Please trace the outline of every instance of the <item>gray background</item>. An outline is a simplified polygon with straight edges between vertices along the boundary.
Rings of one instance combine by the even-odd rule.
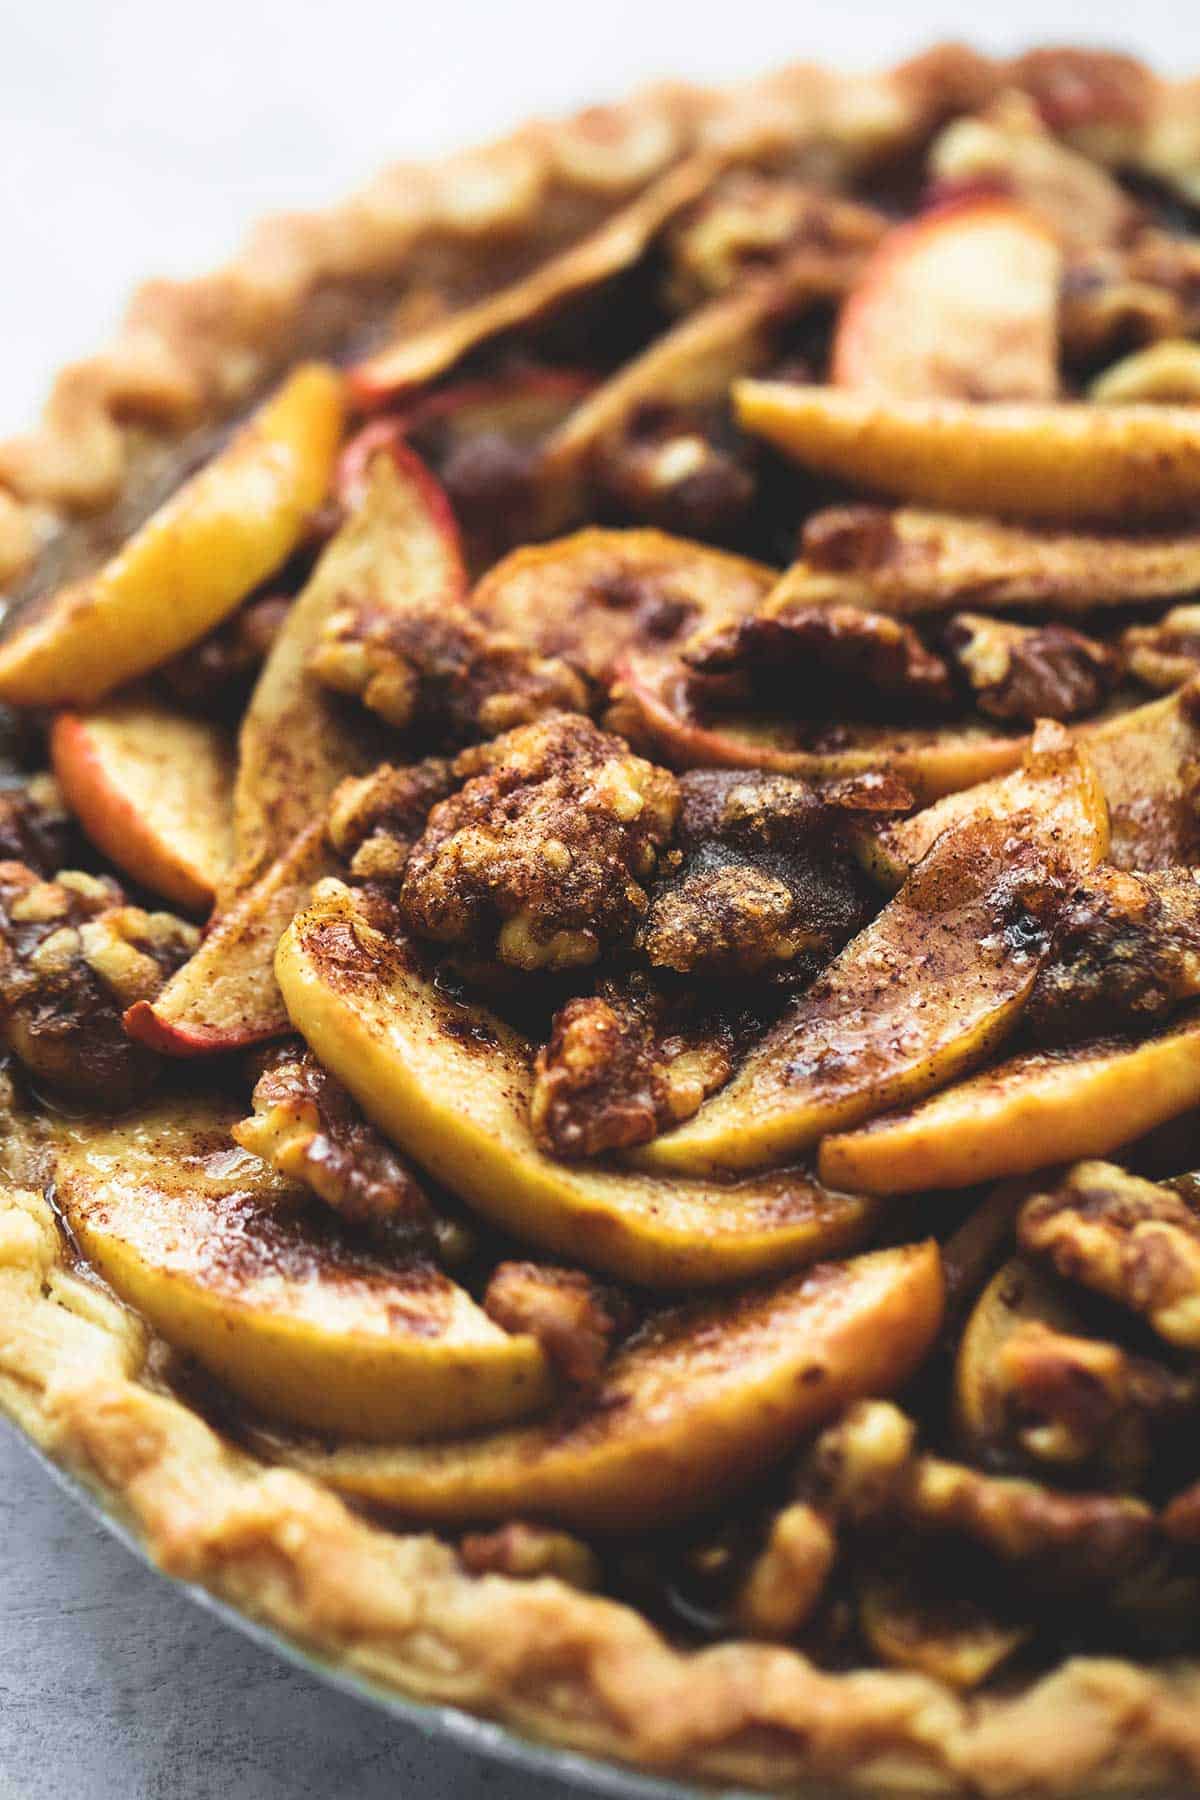
[[[1139,48],[1170,72],[1200,65],[1193,10],[1184,0],[1017,0],[983,11],[957,0],[843,0],[839,6],[802,8],[776,0],[740,0],[734,9],[682,0],[608,0],[592,9],[550,0],[347,0],[326,8],[299,0],[210,0],[200,9],[146,0],[0,0],[0,433],[26,422],[56,365],[89,349],[115,320],[129,286],[146,273],[185,274],[219,262],[258,212],[331,200],[391,156],[427,153],[483,137],[532,112],[615,95],[633,82],[668,73],[721,80],[797,56],[830,57],[868,67],[947,34],[1003,49],[1029,41],[1098,41]],[[0,1426],[0,1800],[373,1800],[382,1795],[471,1800],[549,1800],[554,1789],[424,1741],[271,1658],[191,1606],[80,1515]]]

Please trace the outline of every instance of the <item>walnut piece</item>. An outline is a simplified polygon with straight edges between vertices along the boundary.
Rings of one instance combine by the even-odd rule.
[[[18,862],[47,877],[63,866],[71,844],[72,822],[55,780],[49,774],[37,774],[23,784],[0,788],[0,862]]]
[[[535,1138],[545,1151],[565,1159],[593,1156],[647,1142],[662,1130],[690,1116],[732,1073],[730,1033],[709,1029],[670,1003],[645,981],[605,982],[598,994],[571,999],[555,1016],[549,1041],[538,1053],[530,1118]]]
[[[1049,954],[1040,970],[1026,1010],[1026,1022],[1040,1042],[1062,1042],[1118,1031],[1149,1028],[1166,1019],[1183,1001],[1200,993],[1200,886],[1190,870],[1172,869],[1146,874],[1100,868],[1067,898],[1056,923]]]
[[[664,862],[637,942],[652,965],[682,973],[746,975],[800,967],[811,976],[869,919],[873,899],[856,863],[834,835],[840,810],[825,805],[812,788],[798,779],[752,771],[691,771],[680,778],[681,810],[673,851]]]
[[[693,640],[684,650],[684,660],[698,677],[741,676],[756,693],[763,690],[790,713],[827,713],[848,708],[851,717],[880,708],[921,713],[944,710],[954,703],[954,687],[944,661],[925,645],[912,626],[893,616],[843,604],[810,605],[800,596],[767,602],[755,616]]]
[[[916,1450],[913,1424],[890,1402],[860,1401],[816,1441],[807,1477],[821,1509],[860,1527],[907,1526],[922,1534],[946,1533],[967,1540],[1004,1562],[1036,1565],[1040,1578],[1070,1585],[1108,1580],[1119,1568],[1134,1566],[1147,1551],[1155,1521],[1150,1507],[1137,1499],[1101,1494],[1056,1491],[1030,1480],[992,1475]]]
[[[972,692],[975,705],[983,714],[1003,721],[1035,722],[1038,718],[1073,719],[1095,711],[1117,683],[1120,668],[1119,659],[1109,648],[1063,624],[1022,625],[984,615],[964,612],[954,616],[946,630],[945,646]]]
[[[329,687],[357,698],[397,729],[416,732],[444,743],[467,743],[498,734],[557,711],[588,711],[589,693],[583,678],[562,658],[541,656],[509,632],[487,629],[463,605],[414,606],[402,614],[376,613],[350,602],[333,613],[309,662],[312,673]]]
[[[125,903],[123,893],[113,880],[67,870],[48,881],[20,862],[0,862],[0,1037],[38,1083],[76,1098],[115,1108],[126,1104],[153,1081],[158,1059],[125,1036],[122,1014],[137,1001],[154,999],[170,974],[190,956],[199,942],[196,928],[164,912],[149,913]]]
[[[1179,1193],[1099,1160],[1076,1164],[1054,1190],[1032,1196],[1023,1207],[1018,1222],[1019,1243],[1031,1254],[1045,1256],[1064,1279],[1077,1281],[1142,1315],[1166,1342],[1192,1350],[1200,1347],[1200,1219]]]
[[[529,1334],[536,1338],[559,1375],[573,1388],[585,1390],[597,1385],[614,1345],[629,1329],[633,1318],[627,1305],[614,1290],[603,1288],[580,1271],[528,1262],[503,1262],[494,1270],[484,1298],[484,1310],[500,1327],[513,1334]]]
[[[648,403],[636,409],[618,431],[602,439],[595,452],[593,476],[606,511],[694,539],[718,541],[728,539],[744,521],[757,495],[751,451],[729,428],[723,410]]]
[[[531,724],[462,754],[454,766],[463,788],[433,808],[425,831],[410,853],[398,900],[404,922],[418,935],[524,970],[559,970],[594,962],[604,948],[628,941],[648,904],[646,886],[674,826],[679,804],[678,784],[672,774],[630,753],[621,739],[602,732],[580,715],[560,715]]]
[[[331,799],[326,831],[333,848],[349,863],[351,873],[359,880],[400,881],[411,847],[424,830],[431,808],[456,786],[449,760],[431,757],[415,764],[399,765],[381,764],[368,775],[343,780]]]
[[[829,1521],[811,1505],[798,1500],[782,1509],[772,1521],[766,1545],[754,1561],[735,1599],[734,1613],[738,1626],[752,1637],[785,1640],[795,1636],[812,1615],[822,1597],[837,1555],[837,1540]]]
[[[367,1121],[349,1093],[298,1043],[275,1051],[252,1091],[253,1114],[233,1127],[234,1140],[288,1177],[303,1183],[350,1223],[382,1230],[391,1242],[400,1238],[413,1247],[434,1248],[438,1237],[434,1212],[415,1173],[375,1127]]]
[[[1121,644],[1127,668],[1132,675],[1154,689],[1169,690],[1183,685],[1200,671],[1200,604],[1191,603],[1173,608],[1152,625],[1129,627],[1122,635]]]

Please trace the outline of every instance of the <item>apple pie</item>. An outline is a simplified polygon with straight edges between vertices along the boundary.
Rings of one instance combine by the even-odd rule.
[[[0,697],[1,1403],[32,1440],[96,1490],[160,1563],[351,1673],[599,1757],[707,1782],[1014,1795],[1200,1783],[1200,82],[1168,82],[1123,56],[1052,48],[1002,62],[946,46],[879,76],[800,66],[726,92],[667,85],[432,166],[396,168],[334,211],[268,221],[217,275],[144,287],[109,350],[60,374],[36,431],[0,445]]]

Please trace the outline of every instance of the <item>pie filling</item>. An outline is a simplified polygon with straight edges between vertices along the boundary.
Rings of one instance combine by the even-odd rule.
[[[545,1576],[630,1601],[682,1645],[748,1638],[793,1644],[821,1668],[916,1670],[960,1691],[1006,1690],[1078,1650],[1156,1660],[1200,1650],[1200,225],[1198,181],[1143,168],[1033,80],[941,115],[902,149],[854,165],[703,150],[559,229],[559,242],[438,261],[322,332],[328,360],[293,359],[230,430],[151,450],[120,510],[66,527],[0,638],[9,768],[0,795],[0,1033],[6,1058],[6,1180],[51,1197],[70,1257],[145,1320],[161,1345],[154,1377],[255,1454],[313,1475],[390,1528],[436,1532],[470,1575]]]

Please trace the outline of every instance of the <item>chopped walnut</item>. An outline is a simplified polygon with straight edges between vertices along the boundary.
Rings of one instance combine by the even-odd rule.
[[[359,880],[400,881],[412,844],[421,836],[432,807],[447,796],[456,786],[449,760],[431,757],[417,763],[395,766],[383,763],[369,774],[344,780],[332,796],[326,830],[333,848],[349,863],[351,873]]]
[[[239,712],[294,602],[289,594],[267,594],[246,603],[205,637],[163,665],[157,674],[174,698],[190,709],[205,715]]]
[[[72,822],[55,780],[49,774],[38,774],[23,784],[0,788],[0,862],[18,862],[47,877],[63,866],[71,844]]]
[[[870,249],[879,239],[885,223],[881,215],[862,204],[780,177],[749,170],[734,170],[725,176],[673,226],[667,236],[670,299],[683,311],[737,286],[747,275],[803,250],[847,260]]]
[[[1200,672],[1200,604],[1193,603],[1173,608],[1152,625],[1130,627],[1122,634],[1121,645],[1127,669],[1135,677],[1154,689],[1169,690],[1183,685]]]
[[[490,737],[558,711],[588,711],[589,695],[583,678],[562,658],[540,656],[511,633],[487,629],[463,606],[414,607],[400,615],[372,613],[350,602],[332,615],[310,660],[311,671],[326,685],[357,698],[396,728],[460,744]]]
[[[837,1554],[837,1541],[831,1525],[813,1506],[796,1501],[779,1512],[773,1519],[766,1545],[754,1561],[735,1599],[734,1614],[739,1627],[752,1637],[785,1640],[795,1636],[808,1621],[822,1597]]]
[[[1065,357],[1072,363],[1090,367],[1135,345],[1190,337],[1200,330],[1200,243],[1148,226],[1126,244],[1090,246],[1073,256],[1065,273],[1060,306],[1060,329]]]
[[[1029,1319],[1021,1324],[999,1349],[992,1372],[996,1410],[1004,1415],[1020,1448],[1036,1462],[1073,1467],[1091,1463],[1125,1481],[1142,1477],[1152,1462],[1154,1428],[1182,1419],[1200,1399],[1196,1381],[1102,1339],[1073,1335]]]
[[[1031,1197],[1021,1211],[1018,1227],[1019,1242],[1028,1253],[1047,1257],[1061,1277],[1079,1282],[1142,1315],[1167,1342],[1188,1349],[1200,1348],[1200,1218],[1179,1194],[1100,1160],[1076,1164],[1054,1190]]]
[[[891,1402],[865,1401],[854,1406],[816,1441],[808,1476],[815,1493],[836,1517],[861,1526],[884,1527],[905,1525],[921,1533],[948,1533],[969,1541],[1005,1562],[1035,1563],[1043,1577],[1070,1584],[1108,1579],[1117,1569],[1136,1563],[1147,1549],[1155,1523],[1151,1509],[1140,1500],[1104,1494],[1060,1492],[1025,1479],[995,1476],[916,1450],[913,1425]]]
[[[705,1030],[703,1021],[689,1019],[644,981],[606,982],[597,995],[573,998],[556,1014],[549,1041],[538,1053],[530,1118],[535,1137],[545,1151],[563,1158],[589,1157],[647,1142],[662,1130],[692,1115],[709,1095],[725,1083],[733,1069],[728,1032]]]
[[[135,1002],[154,998],[170,974],[195,950],[199,939],[195,928],[164,912],[149,913],[128,904],[114,880],[67,870],[47,881],[23,863],[0,862],[0,1033],[8,1048],[39,1083],[81,1099],[113,1107],[124,1105],[153,1079],[158,1059],[125,1036],[122,1014]]]
[[[1200,993],[1200,885],[1190,870],[1172,869],[1146,874],[1103,868],[1069,896],[1058,916],[1048,955],[1038,975],[1026,1009],[1027,1024],[1041,1042],[1063,1042],[1116,1031],[1149,1028],[1162,1021],[1185,1000]]]
[[[233,1127],[234,1140],[290,1178],[302,1182],[352,1224],[368,1226],[416,1246],[433,1248],[438,1240],[437,1222],[424,1190],[408,1165],[363,1114],[346,1090],[300,1045],[279,1049],[269,1060],[253,1091],[253,1115]]]
[[[679,778],[682,806],[673,853],[665,861],[637,941],[652,965],[685,973],[744,975],[801,966],[811,974],[868,921],[872,901],[856,861],[836,839],[835,826],[839,813],[799,779],[753,771],[692,771]]]
[[[484,1310],[504,1331],[536,1337],[557,1373],[574,1388],[589,1389],[597,1384],[615,1344],[628,1331],[633,1320],[628,1306],[614,1290],[602,1288],[581,1271],[527,1262],[505,1262],[498,1265],[491,1278],[484,1299]]]
[[[475,1575],[497,1574],[516,1579],[533,1579],[551,1575],[575,1588],[587,1591],[600,1586],[601,1574],[599,1561],[591,1547],[571,1534],[516,1520],[492,1532],[467,1534],[459,1543],[459,1556],[465,1568]]]
[[[593,475],[601,500],[620,517],[651,524],[690,538],[720,541],[729,537],[744,520],[756,497],[755,475],[749,446],[731,432],[721,411],[647,404],[636,410],[618,432],[603,439],[595,452]]]
[[[458,757],[454,772],[466,785],[432,810],[425,832],[410,853],[398,901],[406,924],[417,934],[521,969],[563,969],[594,962],[603,948],[629,939],[648,904],[646,887],[674,825],[679,803],[678,783],[669,772],[631,754],[624,743],[579,716],[558,716],[521,728]]]
[[[1118,657],[1108,647],[1063,624],[1024,625],[967,612],[956,614],[945,630],[946,648],[969,687],[979,711],[998,720],[1032,723],[1040,718],[1073,719],[1095,711],[1115,686],[1121,669]]]
[[[882,704],[889,711],[902,704],[909,711],[943,710],[954,702],[953,686],[945,662],[925,646],[912,626],[897,618],[848,605],[814,606],[793,598],[774,604],[769,599],[755,616],[692,641],[684,650],[684,661],[700,677],[742,675],[756,691],[762,686],[790,712],[818,711],[823,714],[848,706],[853,717]]]

